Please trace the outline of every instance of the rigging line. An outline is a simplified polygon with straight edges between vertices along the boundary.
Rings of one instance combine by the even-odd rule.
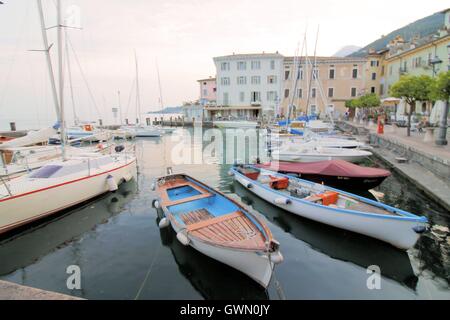
[[[67,40],[70,46],[74,56],[82,77],[88,91],[90,97],[92,101],[96,111],[99,118],[101,118],[101,115],[96,102],[93,94],[86,77],[82,68],[76,52],[70,39],[71,38],[67,38]]]
[[[164,108],[164,106],[162,94],[162,89],[161,85],[159,69],[158,62],[156,59],[156,66],[158,81],[159,89],[160,99],[159,97],[161,110],[165,109]]]
[[[22,20],[18,34],[17,34],[15,46],[11,59],[8,70],[6,73],[5,81],[4,82],[3,89],[0,95],[0,109],[3,105],[5,97],[7,91],[8,93],[9,91],[9,84],[11,83],[10,79],[12,74],[12,70],[17,58],[20,44],[23,37],[25,25],[25,21],[29,21],[29,13],[30,9],[31,1],[27,1],[27,5],[25,13]]]
[[[314,80],[316,84],[317,73],[317,69],[316,71],[317,65],[317,60],[316,53],[318,36],[319,30],[319,26],[317,30],[316,37],[314,51],[314,65],[311,65],[311,70],[310,79],[308,87],[308,96],[306,108],[307,111],[306,112],[308,116],[309,104],[310,100],[310,96],[309,92],[311,91],[312,81]],[[307,57],[309,61],[309,57]]]
[[[70,62],[70,57],[68,45],[68,36],[67,29],[64,29],[65,35],[65,41],[66,61],[68,74],[70,91],[71,96],[72,108],[74,120],[74,124],[78,126],[78,119],[75,106],[74,93],[73,89],[72,76]]]
[[[126,112],[125,114],[126,118],[128,118],[129,108],[131,104],[132,94],[134,90],[136,80],[134,78],[132,84],[132,85],[130,89],[129,94],[127,106]]]
[[[134,300],[138,300],[139,297],[150,275],[150,274],[160,250],[162,246],[160,242],[157,249],[157,250],[154,256],[144,279],[134,299]]]

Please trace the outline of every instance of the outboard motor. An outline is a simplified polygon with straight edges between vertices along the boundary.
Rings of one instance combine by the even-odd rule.
[[[122,152],[125,148],[123,145],[118,145],[116,146],[115,147],[115,151],[118,153]]]

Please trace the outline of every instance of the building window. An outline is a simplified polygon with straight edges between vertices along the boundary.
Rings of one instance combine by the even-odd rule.
[[[335,79],[335,69],[330,69],[329,72],[329,79]]]
[[[229,96],[228,92],[224,92],[223,95],[223,105],[228,105],[229,103]]]
[[[384,84],[380,84],[380,95],[383,95],[384,93]]]
[[[213,89],[213,92],[217,92],[215,91],[217,90],[215,86]]]
[[[222,62],[221,65],[221,71],[229,71],[230,69],[230,63],[228,62]]]
[[[358,77],[358,69],[354,67],[352,71],[352,77],[353,79],[357,79]]]
[[[260,68],[260,61],[256,60],[255,61],[251,61],[251,69],[254,70],[259,70]]]
[[[275,91],[268,91],[267,94],[267,101],[269,101],[273,102],[277,100],[277,92]]]
[[[316,114],[316,109],[317,109],[316,105],[311,105],[310,108],[310,113],[312,114]]]
[[[272,60],[270,62],[270,69],[273,70],[275,69],[275,62],[276,61]]]
[[[319,70],[316,68],[314,68],[313,71],[313,79],[315,80],[319,78]]]
[[[240,70],[246,70],[246,62],[244,61],[238,61],[237,64],[237,69]]]
[[[298,98],[302,98],[302,90],[303,89],[299,88],[297,90],[297,96]]]
[[[372,80],[376,80],[376,73],[372,73]]]
[[[290,71],[289,70],[285,70],[285,80],[288,80],[290,75]]]
[[[221,85],[230,85],[230,78],[228,77],[222,77],[221,80]]]
[[[287,98],[289,98],[289,89],[285,89],[284,93],[284,97]]]
[[[208,95],[207,89],[203,89],[203,95],[204,97]]]
[[[352,87],[351,90],[351,97],[356,97],[356,92],[357,92],[355,87]]]
[[[298,69],[297,76],[297,80],[303,80],[303,70],[300,66]]]
[[[248,79],[244,76],[240,76],[238,77],[237,78],[237,84],[240,85],[245,85],[246,83],[246,79]]]
[[[257,85],[260,84],[261,80],[260,81],[260,76],[252,76],[251,79],[251,84]]]
[[[244,102],[245,100],[245,93],[244,92],[240,92],[239,95],[239,100],[240,102]]]
[[[385,72],[385,68],[384,64],[381,68],[381,76],[383,76]]]
[[[377,93],[374,91],[376,91],[374,86],[372,87],[371,88],[371,93]]]
[[[261,97],[260,92],[253,91],[252,93],[251,91],[251,101],[252,103],[256,102],[260,102],[261,101]]]
[[[271,75],[267,77],[267,83],[270,84],[275,84],[277,81],[277,77],[275,75]]]
[[[315,98],[316,96],[316,88],[312,88],[311,95],[312,98]]]
[[[334,95],[334,88],[328,88],[328,97],[333,97]]]

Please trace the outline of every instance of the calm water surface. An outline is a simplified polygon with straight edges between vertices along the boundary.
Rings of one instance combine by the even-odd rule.
[[[136,139],[139,170],[138,179],[122,185],[117,192],[108,194],[72,211],[34,225],[0,241],[0,278],[26,285],[92,299],[315,299],[450,299],[450,287],[449,234],[450,214],[402,178],[393,174],[377,189],[385,194],[384,202],[428,217],[433,228],[421,238],[415,247],[407,252],[400,251],[382,242],[300,218],[271,205],[250,193],[226,175],[230,166],[217,164],[175,165],[171,162],[172,147],[177,143],[170,135],[159,139]],[[276,239],[280,242],[285,261],[276,268],[274,277],[268,289],[264,290],[241,273],[213,260],[178,242],[171,228],[160,230],[157,225],[158,213],[151,205],[155,195],[151,188],[152,178],[164,174],[167,166],[172,166],[175,172],[184,172],[222,191],[265,218]],[[368,290],[366,284],[368,276],[366,267],[377,264],[382,270],[381,290]],[[67,275],[66,268],[70,265],[78,265],[81,269],[81,290],[69,290],[66,286]],[[174,135],[186,135],[188,130],[179,129]],[[374,159],[370,165],[382,165]],[[188,145],[181,150],[189,151]]]

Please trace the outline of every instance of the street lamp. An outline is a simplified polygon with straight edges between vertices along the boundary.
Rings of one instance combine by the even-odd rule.
[[[432,65],[433,69],[433,78],[436,74],[435,66],[436,64],[440,64],[442,63],[442,59],[441,61],[438,56],[433,57],[435,58],[430,59],[429,63]]]
[[[446,134],[447,136],[447,117],[449,109],[449,103],[448,98],[445,102],[445,106],[442,114],[441,117],[439,125],[439,133],[436,142],[437,145],[447,145]],[[447,46],[448,58],[448,68],[450,71],[450,45]]]

